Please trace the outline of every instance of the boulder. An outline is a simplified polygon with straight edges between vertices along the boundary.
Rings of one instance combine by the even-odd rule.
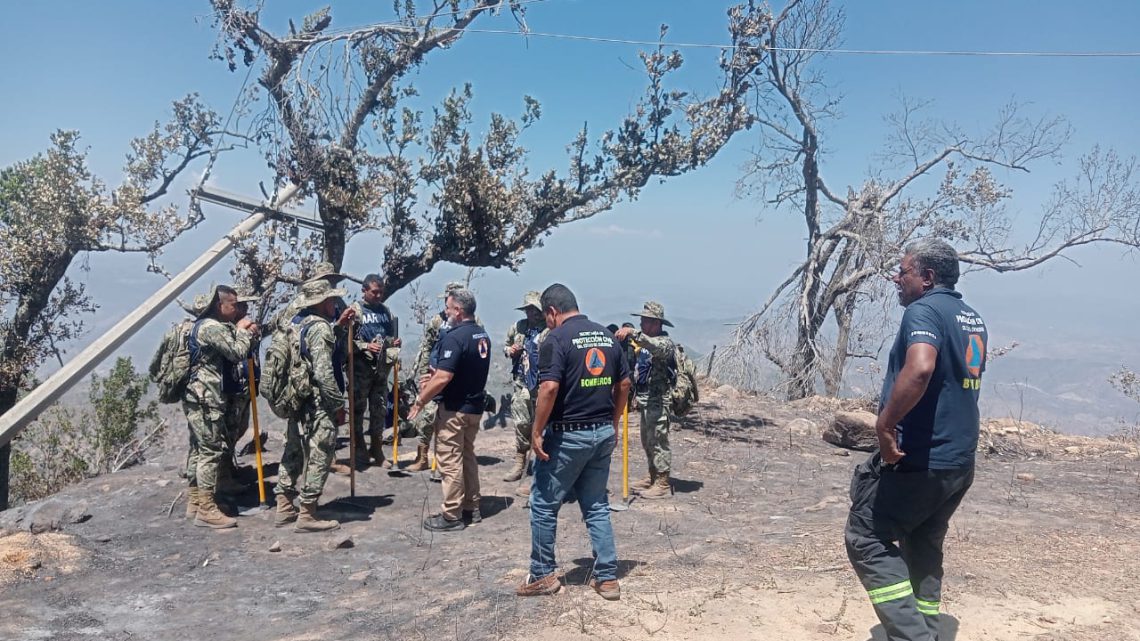
[[[865,451],[871,451],[875,449],[878,443],[875,429],[876,415],[870,412],[863,411],[837,412],[831,423],[822,433],[822,439],[826,442],[844,448]]]
[[[0,526],[10,529],[27,531],[36,534],[64,529],[66,525],[81,523],[91,518],[91,514],[85,501],[58,497],[53,497],[11,510],[6,511],[0,519]]]

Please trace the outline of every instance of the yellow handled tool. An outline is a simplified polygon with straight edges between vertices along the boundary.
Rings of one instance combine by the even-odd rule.
[[[622,475],[622,483],[623,499],[628,500],[629,496],[629,409],[628,404],[623,408],[622,425],[622,450],[623,454]]]
[[[259,500],[261,504],[266,504],[266,497],[264,485],[264,478],[257,404],[256,400],[257,392],[253,358],[248,358],[247,363],[248,383],[251,405],[251,415],[253,430],[253,437],[258,485]]]

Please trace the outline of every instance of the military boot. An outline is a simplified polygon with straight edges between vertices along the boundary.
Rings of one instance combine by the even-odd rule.
[[[658,499],[669,498],[672,493],[668,472],[662,472],[657,474],[656,478],[652,486],[645,490],[640,492],[641,499]]]
[[[299,511],[293,502],[293,498],[284,494],[276,494],[276,511],[274,519],[274,523],[275,527],[282,527],[297,520]]]
[[[638,492],[647,490],[654,485],[657,476],[656,471],[651,467],[646,478],[640,481],[635,482],[630,485],[630,489]]]
[[[415,461],[405,469],[410,472],[415,472],[427,470],[429,468],[428,451],[428,445],[420,443],[422,444],[417,445],[417,455]]]
[[[514,466],[503,479],[504,481],[511,482],[520,480],[525,473],[527,461],[527,452],[515,453],[515,462]]]
[[[299,532],[315,532],[328,531],[338,529],[340,525],[338,521],[334,520],[317,520],[316,515],[317,501],[306,502],[302,501],[300,505],[300,513],[297,519],[294,527],[294,531]]]
[[[185,516],[187,519],[191,519],[195,518],[199,509],[199,490],[197,486],[189,486],[187,493],[187,502]]]
[[[368,454],[377,466],[386,469],[391,468],[393,464],[386,459],[382,447],[382,435],[375,434],[371,436],[370,446],[368,450]]]
[[[208,527],[214,529],[220,529],[236,527],[237,523],[235,519],[226,515],[218,508],[213,493],[199,488],[199,504],[197,513],[193,525],[201,527]]]

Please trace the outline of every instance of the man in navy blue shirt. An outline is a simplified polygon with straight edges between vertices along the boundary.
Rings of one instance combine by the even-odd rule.
[[[429,530],[448,531],[463,530],[467,524],[480,522],[480,486],[474,445],[485,403],[485,388],[489,372],[491,347],[489,335],[475,320],[476,301],[474,295],[465,288],[449,292],[446,302],[446,311],[449,329],[440,339],[438,345],[438,359],[421,382],[419,395],[409,413],[409,420],[414,420],[427,403],[439,395],[439,409],[435,423],[436,453],[443,489],[443,502],[441,511],[425,520],[424,527]]]
[[[972,483],[979,428],[978,395],[986,361],[987,332],[985,323],[954,288],[960,275],[957,252],[943,240],[925,239],[908,244],[894,280],[901,304],[906,308],[889,359],[876,426],[880,450],[856,468],[851,485],[851,507],[844,535],[848,554],[890,641],[935,641],[939,638],[943,543],[950,519]]]
[[[562,284],[552,285],[543,292],[540,301],[547,326],[551,330],[539,349],[539,382],[531,441],[536,460],[530,503],[532,539],[530,574],[516,592],[519,596],[556,594],[561,587],[554,551],[558,513],[564,498],[572,491],[577,497],[591,541],[595,559],[592,586],[607,601],[621,598],[617,575],[617,558],[606,490],[617,425],[627,401],[630,385],[629,370],[621,344],[602,326],[580,314],[574,294]]]

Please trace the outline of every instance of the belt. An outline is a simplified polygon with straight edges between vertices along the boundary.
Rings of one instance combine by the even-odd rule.
[[[563,432],[589,430],[593,430],[601,427],[610,425],[611,421],[599,421],[595,422],[554,422],[549,425],[554,432]]]

